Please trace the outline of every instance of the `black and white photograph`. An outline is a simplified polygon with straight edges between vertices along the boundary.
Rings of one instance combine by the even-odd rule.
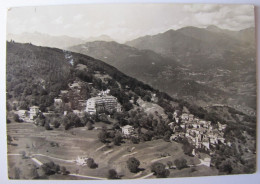
[[[174,178],[253,174],[256,172],[257,158],[257,81],[255,11],[254,5],[240,4],[204,4],[138,3],[100,3],[93,4],[33,6],[10,7],[7,12],[6,33],[6,123],[8,178],[12,180],[112,180]]]

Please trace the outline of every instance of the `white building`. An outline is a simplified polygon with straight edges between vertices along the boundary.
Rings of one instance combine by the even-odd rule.
[[[73,110],[73,113],[77,115],[78,116],[82,116],[82,112],[78,110]]]
[[[62,99],[58,98],[55,98],[54,101],[54,103],[62,103]]]
[[[122,133],[127,136],[133,134],[131,133],[135,130],[134,129],[133,127],[129,125],[126,125],[121,128],[122,129]]]
[[[91,114],[95,114],[96,112],[96,99],[95,98],[91,98],[87,100],[86,111],[87,113]]]
[[[33,118],[36,117],[39,112],[39,107],[37,106],[32,106],[31,108],[30,106],[29,116],[30,114],[29,119],[31,120],[35,119]]]
[[[87,162],[88,158],[83,156],[78,156],[76,160],[75,160],[77,164],[77,165],[81,165],[82,166],[87,165]]]
[[[189,120],[189,115],[187,113],[183,113],[181,116],[181,119],[184,120]]]
[[[102,107],[107,110],[109,111],[116,110],[119,112],[121,111],[121,105],[117,103],[117,98],[113,96],[109,96],[105,95],[106,96],[100,96],[91,98],[87,100],[86,111],[87,112],[91,114],[95,114],[97,110],[97,107]]]
[[[208,167],[210,167],[211,163],[211,158],[207,157],[203,159],[200,159],[201,162],[200,165],[204,165]]]
[[[20,120],[25,121],[27,116],[27,110],[18,110],[16,113],[19,117]]]
[[[108,95],[110,93],[110,89],[108,89],[104,91],[103,90],[97,94],[99,95],[97,96],[101,96]]]

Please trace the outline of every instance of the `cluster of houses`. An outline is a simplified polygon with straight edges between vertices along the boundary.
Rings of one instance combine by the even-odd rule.
[[[179,113],[174,111],[174,115],[176,122],[172,122],[168,124],[173,131],[173,135],[171,136],[171,140],[175,140],[179,138],[177,137],[182,137],[182,138],[186,137],[191,144],[196,148],[201,148],[210,151],[210,147],[214,147],[218,144],[222,143],[231,146],[230,142],[226,143],[224,136],[224,131],[226,127],[226,124],[222,124],[218,122],[217,127],[218,128],[214,128],[210,121],[206,121],[195,117],[191,114],[185,113],[178,115]],[[182,122],[180,126],[185,131],[178,132],[180,131],[176,131],[178,127],[177,123],[180,121],[180,118]]]
[[[195,117],[193,114],[183,113],[176,111],[175,110],[174,115],[175,122],[172,122],[168,124],[171,129],[172,129],[173,133],[170,139],[171,141],[178,140],[178,138],[184,138],[186,137],[190,144],[191,144],[197,149],[193,149],[192,153],[195,157],[196,153],[195,150],[198,149],[203,149],[209,151],[211,154],[211,147],[215,148],[217,144],[222,144],[226,145],[231,146],[231,142],[226,142],[224,136],[224,129],[225,131],[227,125],[225,124],[217,123],[217,126],[213,126],[210,121],[206,121]],[[122,127],[121,126],[122,134],[126,137],[128,137],[134,134],[134,128],[130,125],[126,125]],[[200,159],[201,163],[201,165],[204,165],[209,167],[211,163],[211,158],[207,156],[207,157]],[[185,131],[179,131],[179,126],[184,130]],[[180,120],[182,123],[179,125]]]
[[[78,105],[82,110],[74,109],[72,110],[74,114],[80,116],[84,114],[84,112],[86,112],[90,114],[95,114],[100,110],[105,110],[111,112],[113,111],[120,112],[122,111],[122,106],[118,102],[117,98],[111,95],[110,96],[110,91],[108,88],[107,90],[99,92],[96,97],[89,98],[87,101],[79,98],[73,99],[77,101]],[[29,111],[27,110],[19,110],[15,112],[19,117],[20,120],[29,122],[33,122],[33,121],[40,111],[38,106],[32,106]],[[54,107],[61,107],[64,103],[61,97],[68,94],[70,92],[67,90],[61,90],[60,93],[59,97],[55,98],[54,101]],[[72,92],[76,94],[80,94],[81,86],[80,82],[74,81],[73,83],[69,84],[69,87]],[[42,113],[45,115],[53,113],[54,112],[50,112],[46,113]],[[66,115],[68,111],[64,111],[64,115]],[[73,95],[76,96],[78,95]]]
[[[33,106],[29,108],[31,110],[27,111],[29,110],[20,110],[16,111],[16,113],[19,117],[20,120],[24,121],[31,122],[33,121],[36,116],[37,118],[37,116],[40,111],[38,106]]]

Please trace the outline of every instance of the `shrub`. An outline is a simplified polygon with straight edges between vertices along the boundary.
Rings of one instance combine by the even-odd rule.
[[[94,128],[91,122],[89,121],[88,120],[87,126],[88,130],[92,130]]]
[[[60,123],[56,120],[54,122],[54,126],[55,128],[59,128],[60,127]]]
[[[129,139],[131,140],[133,144],[138,144],[140,142],[139,139],[133,136]]]
[[[168,169],[165,169],[165,165],[161,163],[153,163],[151,166],[151,171],[154,172],[154,176],[155,174],[157,178],[167,178],[165,177],[169,176],[170,173]]]
[[[177,169],[179,169],[179,170],[187,167],[187,160],[183,158],[179,159],[176,159],[174,162],[175,166],[176,164]]]
[[[52,129],[49,124],[50,123],[45,123],[44,127],[45,127],[46,130],[52,130]]]
[[[107,131],[106,130],[102,130],[98,135],[99,140],[103,143],[106,143],[107,141],[107,137],[108,139],[107,135]]]
[[[19,116],[20,115],[14,114],[13,118],[15,122],[21,122]]]
[[[60,169],[61,174],[63,175],[67,175],[71,172],[67,171],[66,167],[62,166]]]
[[[110,179],[119,179],[119,177],[115,169],[110,169],[108,172],[107,178]]]
[[[119,134],[117,133],[114,138],[113,141],[115,146],[116,145],[120,145],[122,141],[123,137]]]
[[[127,162],[127,166],[130,171],[131,172],[135,173],[139,171],[138,166],[139,168],[140,162],[140,161],[134,157],[132,157],[128,159]]]
[[[94,169],[98,167],[98,164],[95,163],[93,158],[88,158],[87,160],[87,164],[89,168]]]
[[[52,162],[44,163],[41,167],[43,171],[44,171],[45,175],[52,175],[56,173],[59,173],[60,169],[60,166],[51,161]]]

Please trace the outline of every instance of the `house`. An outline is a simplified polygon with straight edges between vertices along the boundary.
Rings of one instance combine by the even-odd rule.
[[[28,113],[27,110],[18,110],[16,113],[19,117],[20,120],[25,121]]]
[[[76,165],[81,165],[82,166],[87,165],[87,162],[88,158],[83,156],[78,156],[76,160],[74,161],[78,164]]]
[[[209,150],[210,149],[210,145],[209,141],[204,141],[203,140],[202,145]]]
[[[200,165],[204,165],[208,167],[210,167],[211,163],[211,158],[207,157],[203,159],[200,159],[201,162]]]
[[[55,98],[54,101],[54,106],[57,107],[61,107],[62,103],[62,99],[60,98]]]
[[[190,121],[194,119],[194,115],[193,114],[189,114],[188,117],[188,118]]]
[[[58,98],[55,98],[54,101],[54,103],[62,103],[62,99]]]
[[[153,96],[151,97],[151,101],[152,101],[157,103],[158,101],[158,96],[157,98],[155,93],[154,93],[150,96]]]
[[[108,89],[104,91],[103,90],[97,94],[99,95],[97,96],[101,96],[108,95],[110,93],[110,89]]]
[[[37,106],[32,106],[31,108],[30,106],[29,116],[30,114],[29,119],[32,120],[38,115],[39,111],[39,107]]]
[[[175,123],[173,122],[171,122],[167,125],[173,130],[175,126]]]
[[[225,124],[221,124],[219,121],[218,124],[218,130],[221,131],[225,130],[225,129],[227,125]]]
[[[76,90],[81,88],[80,84],[79,83],[74,81],[75,82],[69,85],[70,89],[75,89]]]
[[[61,90],[60,93],[63,94],[67,94],[68,92],[68,90]]]
[[[181,116],[181,119],[184,120],[189,120],[189,115],[187,113],[183,113]]]
[[[175,110],[173,114],[174,117],[180,117],[178,116],[182,113],[181,112],[180,110]]]
[[[73,110],[73,113],[77,115],[78,116],[82,116],[82,112],[78,110]]]
[[[122,112],[122,108],[121,104],[118,103],[116,107],[116,111],[118,112]]]
[[[179,118],[175,117],[176,124],[177,123],[179,123]]]
[[[121,127],[123,135],[128,136],[132,134],[134,130],[134,128],[130,125],[126,125],[122,127]]]

